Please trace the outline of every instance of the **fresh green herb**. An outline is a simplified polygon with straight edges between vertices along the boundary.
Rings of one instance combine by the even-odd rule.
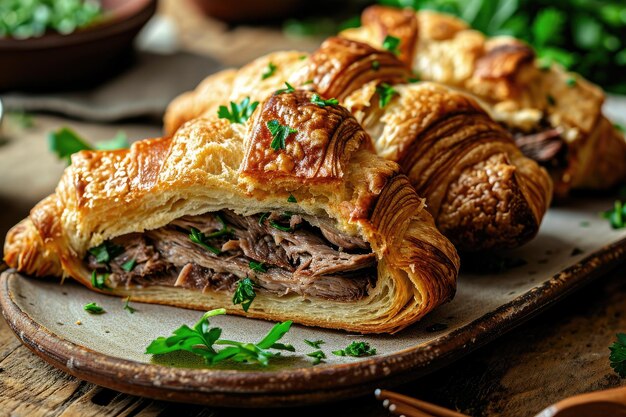
[[[245,97],[240,104],[234,102],[230,102],[230,110],[225,106],[220,106],[218,112],[218,116],[221,120],[222,118],[227,119],[232,123],[237,123],[241,124],[248,120],[251,116],[254,111],[260,102],[256,101],[251,103],[249,97]]]
[[[266,266],[262,263],[257,262],[253,261],[250,261],[249,264],[250,269],[257,272],[261,272],[263,273],[267,272],[267,270]]]
[[[84,310],[91,314],[102,314],[106,312],[101,306],[97,305],[97,303],[93,302],[88,304],[84,305]]]
[[[222,328],[210,327],[209,318],[221,314],[225,314],[224,308],[207,312],[202,317],[192,328],[184,325],[174,331],[172,337],[160,337],[152,341],[144,353],[154,355],[180,351],[187,351],[197,355],[203,357],[208,364],[213,364],[226,360],[231,360],[236,362],[255,363],[265,366],[269,365],[269,360],[280,355],[268,349],[295,351],[292,345],[277,342],[289,331],[292,324],[291,321],[276,324],[261,341],[255,344],[251,343],[244,343],[230,340],[220,339]],[[229,346],[217,352],[215,345]]]
[[[574,87],[575,86],[577,82],[575,77],[571,76],[569,76],[566,80],[566,85],[570,87]]]
[[[99,142],[94,148],[90,145],[82,138],[72,130],[66,127],[64,127],[54,132],[51,132],[48,137],[49,149],[56,154],[60,159],[64,159],[70,165],[71,155],[82,150],[111,150],[130,147],[126,136],[123,132],[119,132],[114,138],[108,141]]]
[[[371,356],[377,354],[376,349],[371,347],[368,342],[359,342],[353,341],[344,349],[331,352],[338,356],[349,356],[358,357],[367,356]]]
[[[267,212],[265,213],[263,213],[260,218],[258,223],[259,223],[260,227],[261,225],[262,227],[265,220],[269,215],[271,213]]]
[[[302,84],[303,86],[306,85],[313,84],[314,81],[311,79],[310,79],[306,81]]]
[[[297,58],[300,60],[305,60],[307,57],[307,55],[301,55]]]
[[[248,277],[246,277],[237,283],[237,287],[234,293],[232,301],[234,305],[241,304],[244,311],[247,312],[256,295],[254,288],[257,285]]]
[[[108,278],[108,273],[103,274],[99,274],[94,270],[93,272],[92,270],[91,280],[91,284],[93,288],[100,289],[107,289],[106,282]]]
[[[130,301],[130,296],[129,296],[125,298],[124,310],[127,310],[129,313],[134,314],[137,310],[129,305]]]
[[[286,145],[286,140],[289,135],[297,132],[297,130],[285,125],[281,125],[278,120],[269,120],[266,124],[273,138],[273,139],[270,145],[273,150],[285,149]]]
[[[287,82],[285,82],[286,88],[280,89],[275,91],[274,94],[275,95],[279,95],[285,93],[291,93],[295,92],[295,88],[290,84]]]
[[[613,124],[614,128],[623,133],[626,133],[626,126],[623,125],[618,123],[615,123]]]
[[[373,70],[378,71],[380,67],[380,62],[378,60],[374,60],[373,62],[372,60],[372,64],[371,66]]]
[[[549,71],[552,67],[553,63],[552,59],[544,58],[537,60],[537,68],[538,68],[542,71]]]
[[[554,106],[556,103],[556,102],[553,96],[549,94],[546,97],[547,101],[550,106]]]
[[[610,359],[610,365],[618,375],[622,378],[626,378],[626,333],[619,333],[616,335],[617,341],[612,344],[609,348],[610,352],[609,361]]]
[[[221,225],[221,229],[215,232],[210,233],[206,235],[205,234],[205,239],[208,239],[232,234],[232,230],[225,222],[222,217],[218,214],[217,213],[216,217],[218,221],[219,221]]]
[[[413,77],[409,77],[407,81],[410,83],[416,83],[421,81],[421,80],[418,76],[414,75]]]
[[[618,229],[623,228],[626,224],[625,222],[626,218],[626,206],[620,200],[616,200],[614,204],[614,208],[601,213],[602,217],[609,220],[610,224],[613,229]]]
[[[277,68],[276,65],[271,62],[269,62],[267,67],[265,71],[262,75],[262,80],[264,80],[272,76],[275,72]]]
[[[318,350],[313,352],[305,354],[308,356],[314,358],[313,365],[316,365],[322,363],[325,358],[326,360],[326,356],[324,352],[320,350]]]
[[[290,194],[288,198],[287,197],[287,202],[293,203],[297,203],[297,201],[295,197],[294,198],[293,194]]]
[[[220,250],[206,243],[206,241],[208,238],[206,235],[196,228],[192,227],[190,231],[189,237],[191,241],[199,245],[216,255],[218,255],[222,252]]]
[[[271,220],[269,222],[270,226],[278,230],[288,232],[294,231],[293,230],[292,228],[288,226],[284,226]]]
[[[328,105],[336,105],[338,104],[338,100],[336,98],[332,98],[327,100],[321,99],[319,95],[317,94],[313,94],[311,101],[311,103],[315,104],[321,107],[324,107]]]
[[[116,245],[109,241],[106,241],[101,244],[95,247],[89,248],[88,252],[95,257],[96,262],[100,263],[107,264],[113,259],[124,252],[124,248],[120,245]]]
[[[387,106],[393,97],[399,93],[390,85],[386,83],[383,83],[376,87],[376,91],[379,96],[379,105],[382,109]]]
[[[134,258],[132,258],[121,265],[121,267],[124,271],[129,272],[131,272],[134,268],[136,265],[136,259]]]
[[[399,55],[400,53],[399,48],[398,50],[400,43],[400,39],[396,37],[389,35],[388,35],[384,38],[382,47],[395,55]]]
[[[320,349],[320,346],[325,343],[323,340],[309,341],[311,340],[304,339],[304,342],[308,345],[316,349]]]

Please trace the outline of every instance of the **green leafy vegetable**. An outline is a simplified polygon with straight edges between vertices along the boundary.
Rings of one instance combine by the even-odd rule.
[[[277,68],[275,64],[274,64],[270,61],[265,71],[262,75],[261,78],[264,80],[272,76],[275,72]]]
[[[294,231],[293,230],[292,228],[288,226],[284,226],[272,220],[269,221],[270,226],[278,230],[288,232]]]
[[[270,360],[278,356],[279,352],[273,352],[269,349],[295,351],[294,346],[277,342],[289,331],[292,324],[291,321],[276,324],[261,341],[255,344],[251,343],[245,343],[231,340],[221,339],[222,329],[210,327],[209,318],[216,315],[225,314],[225,309],[208,311],[192,328],[184,325],[174,331],[172,336],[166,338],[161,336],[150,343],[146,350],[146,354],[161,354],[184,350],[203,357],[208,364],[213,364],[227,360],[257,364],[267,366]],[[228,346],[218,351],[216,346]]]
[[[613,229],[618,229],[623,228],[626,224],[625,222],[626,218],[626,205],[624,205],[622,201],[616,200],[614,204],[614,208],[601,213],[602,217],[609,220],[610,224]]]
[[[354,341],[348,345],[345,349],[334,351],[332,353],[338,356],[349,356],[358,357],[367,356],[371,356],[377,354],[376,349],[371,347],[368,342],[360,342]]]
[[[129,145],[128,139],[126,135],[123,131],[119,131],[112,139],[105,141],[98,142],[95,147],[98,150],[113,150],[129,148],[130,144]]]
[[[107,289],[106,282],[108,278],[109,274],[107,273],[103,274],[99,274],[94,270],[93,272],[92,270],[91,280],[91,284],[93,288],[100,289]]]
[[[321,107],[324,107],[328,105],[336,105],[338,104],[338,100],[336,98],[332,98],[327,100],[321,99],[319,95],[317,94],[313,94],[311,101],[311,103],[315,104]]]
[[[107,264],[114,258],[124,252],[124,248],[122,246],[116,245],[109,241],[106,241],[101,244],[95,247],[89,248],[88,252],[95,257],[96,262],[101,263]]]
[[[291,193],[287,199],[288,202],[293,203],[297,203],[297,200]]]
[[[305,85],[313,84],[314,81],[311,79],[308,80],[301,84],[304,86]]]
[[[261,226],[262,226],[265,220],[269,215],[271,213],[267,212],[265,213],[264,213],[260,216],[258,224]]]
[[[196,228],[192,227],[190,231],[189,237],[191,241],[199,245],[216,255],[218,255],[222,252],[220,250],[210,245],[206,242],[209,237]]]
[[[219,222],[220,222],[221,226],[220,230],[205,235],[205,239],[213,238],[232,234],[232,229],[230,228],[219,214],[217,214],[216,217]]]
[[[136,311],[137,310],[129,305],[130,301],[130,296],[129,296],[127,297],[126,297],[124,306],[123,308],[129,312],[129,313],[134,314]]]
[[[96,149],[103,150],[111,150],[129,147],[128,141],[124,132],[119,132],[112,140],[99,142],[94,148],[90,145],[74,131],[66,127],[62,128],[49,134],[48,139],[49,149],[56,154],[60,159],[64,159],[70,165],[71,155],[82,150],[92,150]]]
[[[273,150],[285,149],[286,145],[286,140],[289,135],[297,132],[297,130],[285,125],[281,125],[278,120],[271,120],[266,123],[266,125],[272,135],[273,139],[270,145]]]
[[[324,344],[326,343],[322,340],[311,341],[306,339],[304,339],[304,342],[308,345],[316,349],[319,349],[322,344]]]
[[[237,123],[241,124],[248,120],[251,116],[254,111],[260,102],[256,101],[251,103],[249,97],[245,97],[240,104],[234,102],[230,102],[230,110],[225,106],[220,106],[218,110],[218,117],[221,118],[228,119],[232,123]]]
[[[274,94],[275,95],[279,95],[285,93],[291,93],[295,92],[295,88],[290,84],[287,82],[285,82],[286,88],[280,89],[275,91]]]
[[[320,350],[318,350],[313,352],[305,354],[308,356],[314,358],[313,365],[316,365],[322,363],[325,358],[326,360],[326,356],[324,352]]]
[[[398,48],[400,44],[400,39],[396,37],[389,35],[388,35],[384,38],[382,47],[395,55],[399,55],[400,53],[399,49]]]
[[[254,270],[253,271],[265,273],[267,270],[266,266],[262,263],[257,262],[253,261],[250,261],[249,264],[250,269]]]
[[[612,344],[609,348],[610,352],[609,361],[610,359],[610,365],[621,378],[626,378],[626,333],[619,333],[616,335],[617,341]]]
[[[101,306],[97,305],[97,303],[93,302],[88,304],[84,305],[84,310],[91,314],[102,314],[106,312]]]
[[[121,267],[124,271],[129,272],[131,272],[134,268],[136,265],[136,259],[134,258],[132,258],[121,265]]]
[[[254,289],[256,285],[249,277],[246,277],[237,283],[237,287],[234,293],[232,301],[234,305],[241,304],[244,311],[247,312],[251,304],[256,297],[256,293]]]
[[[376,91],[379,96],[379,105],[382,109],[387,106],[393,97],[399,93],[390,85],[386,83],[383,83],[376,87]]]

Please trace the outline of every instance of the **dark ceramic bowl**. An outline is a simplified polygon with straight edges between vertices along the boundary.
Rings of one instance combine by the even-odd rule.
[[[0,38],[0,91],[14,90],[37,91],[49,91],[81,88],[94,85],[118,72],[132,61],[133,41],[139,31],[156,11],[156,0],[102,0],[104,14],[103,19],[98,23],[67,35],[48,33],[41,37],[21,40],[10,38]]]

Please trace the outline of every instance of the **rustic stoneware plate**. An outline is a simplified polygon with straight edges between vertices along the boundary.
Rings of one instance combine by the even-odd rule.
[[[526,263],[497,274],[461,274],[456,299],[436,310],[421,322],[395,335],[364,336],[295,325],[283,340],[296,346],[297,352],[285,355],[267,368],[240,365],[235,368],[224,364],[210,369],[192,357],[181,355],[154,357],[144,354],[145,347],[157,336],[166,336],[183,323],[194,324],[202,312],[145,304],[133,304],[137,311],[133,314],[123,310],[123,300],[94,293],[69,281],[60,286],[58,281],[26,278],[10,270],[4,272],[0,281],[0,305],[9,324],[26,346],[51,364],[79,378],[121,391],[155,398],[223,406],[286,406],[335,400],[367,393],[380,386],[384,387],[419,377],[457,359],[500,335],[616,265],[626,256],[626,230],[614,231],[597,213],[612,206],[612,199],[569,201],[568,206],[551,209],[537,238],[526,246],[505,256],[522,260]],[[269,322],[221,315],[210,322],[224,329],[221,337],[253,342],[260,339],[273,324]],[[345,347],[353,340],[367,340],[379,351],[376,356],[365,358],[337,357],[329,352]],[[328,356],[326,363],[314,366],[305,354],[314,350],[303,343],[304,339],[327,341],[322,347]],[[83,305],[94,301],[105,308],[106,314],[90,315],[83,310]]]

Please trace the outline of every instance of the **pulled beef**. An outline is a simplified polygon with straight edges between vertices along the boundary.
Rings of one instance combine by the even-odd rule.
[[[166,285],[203,290],[234,291],[238,280],[246,276],[252,276],[260,289],[280,295],[296,294],[345,301],[356,300],[366,296],[369,288],[375,284],[376,270],[376,260],[367,243],[361,239],[348,236],[335,229],[330,220],[318,223],[317,228],[310,225],[316,221],[304,220],[302,216],[273,213],[263,219],[259,216],[240,216],[228,211],[221,211],[220,215],[227,225],[229,233],[223,233],[209,239],[208,244],[222,250],[217,256],[189,239],[189,228],[194,227],[207,235],[220,230],[225,226],[215,213],[182,217],[164,227],[141,234],[132,234],[114,239],[113,243],[123,247],[123,252],[112,259],[109,265],[99,265],[91,254],[85,259],[90,268],[102,270],[105,266],[110,273],[109,280],[115,284],[128,285]],[[263,263],[267,272],[252,271],[249,265],[251,260]],[[137,265],[130,271],[125,271],[121,266],[130,259],[135,259]]]
[[[531,134],[519,134],[515,136],[515,141],[517,145],[524,154],[525,155],[539,162],[545,163],[552,160],[563,151],[566,145],[562,138],[559,130],[554,128]]]

